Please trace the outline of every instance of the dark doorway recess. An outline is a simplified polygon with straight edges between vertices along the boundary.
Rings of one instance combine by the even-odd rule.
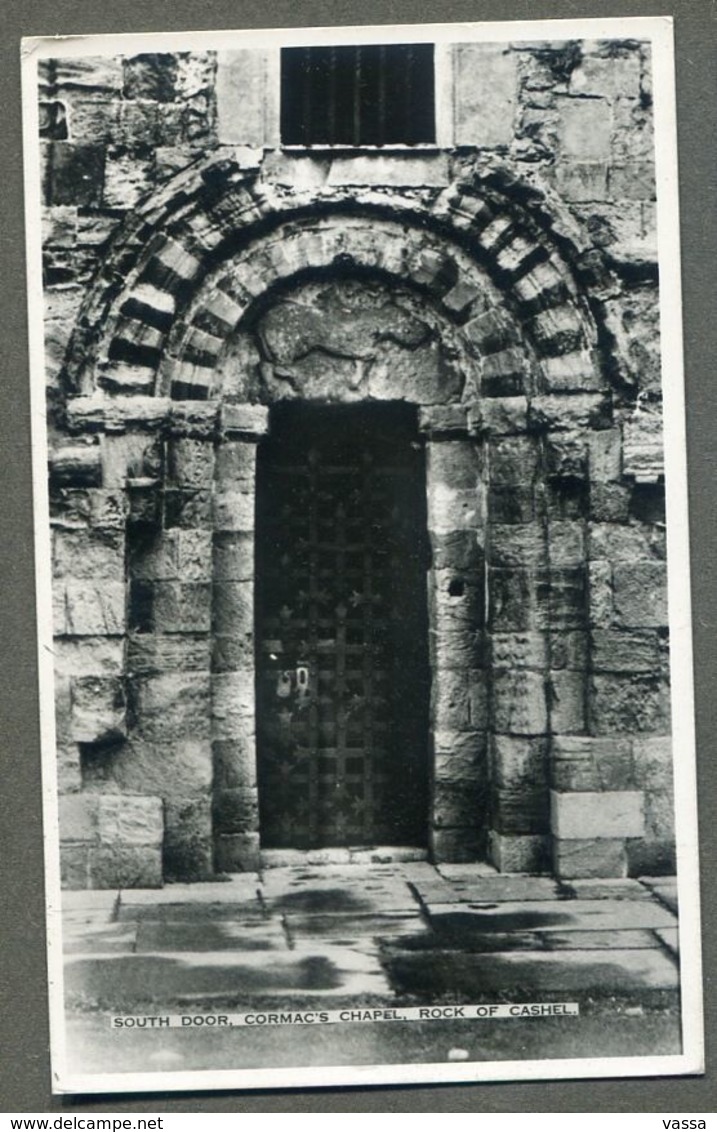
[[[257,734],[261,843],[268,848],[392,845],[427,845],[429,685],[426,592],[427,546],[424,456],[413,406],[390,403],[350,406],[320,406],[286,402],[272,408],[270,433],[259,448],[257,492]]]

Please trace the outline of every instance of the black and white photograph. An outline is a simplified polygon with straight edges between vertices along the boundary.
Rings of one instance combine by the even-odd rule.
[[[696,804],[672,20],[641,18],[57,37],[22,42],[36,556],[53,1091],[70,1094],[696,1074],[703,1068]]]

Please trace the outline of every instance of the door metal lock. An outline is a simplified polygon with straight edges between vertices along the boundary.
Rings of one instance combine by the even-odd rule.
[[[309,668],[306,663],[298,662],[296,669],[296,684],[297,690],[300,696],[307,696],[309,689]]]

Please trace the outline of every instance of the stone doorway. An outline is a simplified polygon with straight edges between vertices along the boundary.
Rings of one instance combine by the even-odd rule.
[[[426,847],[428,836],[428,776],[429,690],[427,593],[428,549],[424,455],[414,406],[392,403],[329,406],[286,401],[271,408],[270,433],[259,446],[257,472],[256,650],[258,783],[262,847],[303,849],[380,845]]]

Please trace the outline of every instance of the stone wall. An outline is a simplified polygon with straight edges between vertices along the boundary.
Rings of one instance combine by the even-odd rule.
[[[440,153],[285,154],[277,146],[276,56],[260,51],[57,60],[43,65],[40,93],[44,159],[46,338],[51,423],[59,762],[68,884],[148,884],[255,864],[259,840],[253,753],[253,459],[271,401],[297,395],[321,400],[405,399],[419,403],[428,452],[434,755],[431,846],[440,859],[490,857],[504,872],[554,869],[567,877],[663,871],[671,866],[673,847],[655,217],[649,55],[645,44],[622,42],[456,46],[450,53],[455,130]],[[120,794],[126,821],[111,818]]]

